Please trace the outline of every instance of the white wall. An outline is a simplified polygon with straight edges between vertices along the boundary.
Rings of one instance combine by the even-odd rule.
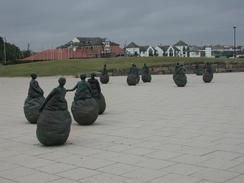
[[[174,46],[180,50],[179,56],[182,57],[187,57],[187,52],[186,50],[184,54],[184,49],[187,50],[188,48],[188,46]]]
[[[141,51],[140,54],[141,57],[149,57],[150,56],[149,53],[152,52],[153,56],[155,55],[155,51],[152,46],[149,46],[147,50],[145,51]]]
[[[148,57],[147,52],[145,52],[141,51],[140,54],[141,57]]]
[[[193,52],[190,52],[189,56],[192,57],[196,57],[194,58],[198,57],[201,57],[201,52],[199,51],[200,52],[196,51],[191,51]]]
[[[174,46],[180,50],[179,56],[183,57],[183,50],[184,46]]]
[[[155,49],[157,50],[158,56],[163,56],[164,52],[158,45]]]
[[[126,52],[130,54],[131,55],[135,55],[135,53],[137,53],[139,57],[140,53],[140,52],[139,48],[126,48]]]
[[[167,49],[166,53],[168,57],[173,56],[174,58],[175,54],[175,49],[171,46],[169,46],[168,51]],[[172,55],[169,54],[172,52]]]
[[[212,57],[212,51],[211,47],[206,47],[205,50],[205,57]]]

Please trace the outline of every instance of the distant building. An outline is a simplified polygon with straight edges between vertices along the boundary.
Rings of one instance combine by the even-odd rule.
[[[136,56],[147,57],[151,56],[168,57],[193,57],[197,58],[202,57],[206,57],[210,58],[215,57],[233,57],[234,51],[234,50],[233,46],[216,45],[212,46],[198,46],[190,45],[183,41],[178,41],[176,44],[172,45],[163,45],[161,44],[155,47],[149,46],[140,46],[133,42],[130,43],[125,49],[126,55],[131,56]],[[237,57],[243,57],[244,55],[244,47],[239,46],[235,49]]]
[[[190,51],[189,53],[189,57],[193,58],[197,58],[202,57],[202,52],[197,50],[195,51]]]
[[[57,48],[65,49],[63,48],[73,49],[73,51],[76,51],[78,49],[85,49],[83,48],[90,49],[97,49],[101,50],[99,54],[99,56],[104,56],[112,54],[112,50],[115,48],[119,48],[120,45],[114,42],[112,42],[106,39],[107,38],[93,37],[75,37],[74,39],[69,42]]]
[[[205,47],[205,57],[211,58],[212,56],[213,58],[212,53],[212,48],[210,47]]]
[[[188,46],[188,48],[187,53],[188,57],[198,58],[204,56],[204,52],[203,48],[198,46],[195,46],[191,45],[193,46]]]
[[[55,60],[70,59],[89,58],[104,57],[121,56],[125,55],[127,56],[148,57],[152,56],[167,57],[209,57],[207,58],[216,57],[233,57],[235,51],[237,57],[244,57],[244,47],[239,46],[234,49],[234,46],[218,45],[198,46],[190,45],[185,42],[181,40],[173,45],[163,45],[161,44],[155,47],[151,46],[144,46],[138,45],[134,42],[132,42],[125,47],[124,49],[120,48],[120,45],[105,38],[97,37],[75,37],[70,41],[56,49],[48,50],[41,52],[24,59],[33,61],[38,60]]]
[[[164,50],[162,46],[157,46],[156,48],[155,46],[156,54],[156,55],[160,57],[164,56],[165,50],[165,48]]]
[[[124,49],[120,48],[118,43],[112,42],[104,38],[94,37],[75,37],[74,39],[63,45],[55,49],[47,50],[37,53],[29,57],[23,59],[23,60],[30,61],[54,60],[73,59],[91,58],[102,57],[108,57],[124,55]]]
[[[165,46],[160,45],[156,47],[155,48],[157,52],[157,55],[160,56],[172,57],[176,57],[180,56],[180,51],[177,47],[169,45]]]
[[[176,47],[179,51],[179,56],[182,57],[188,57],[189,53],[188,54],[189,49],[189,45],[183,41],[179,41],[173,46]]]
[[[126,55],[131,56],[139,56],[140,54],[140,46],[139,46],[133,42],[132,42],[126,46],[125,49]]]
[[[132,42],[125,47],[125,51],[127,56],[139,56],[144,57],[155,56],[156,54],[156,49],[151,46],[140,46],[133,42]]]
[[[156,54],[156,50],[151,46],[141,46],[140,49],[140,56],[143,57],[155,56]]]

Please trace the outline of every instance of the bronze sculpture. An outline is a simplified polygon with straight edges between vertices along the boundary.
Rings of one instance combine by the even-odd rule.
[[[147,65],[145,63],[142,69],[142,80],[144,83],[147,82],[151,82],[151,78],[152,79],[150,71]]]
[[[89,85],[90,84],[92,96],[96,101],[99,107],[99,112],[97,113],[101,114],[104,113],[104,112],[106,108],[106,104],[104,96],[101,91],[100,85],[98,81],[95,77],[95,73],[93,73],[92,72],[90,80],[89,78],[88,81]]]
[[[213,71],[210,63],[206,63],[205,66],[205,68],[203,76],[203,81],[206,83],[210,83],[212,81],[213,77]]]
[[[33,74],[32,72],[31,77],[32,78],[29,85],[28,95],[25,101],[24,106],[24,113],[27,120],[31,123],[37,123],[37,121],[39,117],[40,113],[39,110],[45,99],[44,95],[43,97],[44,92],[43,91],[40,87],[37,81],[36,82],[37,76],[34,72]]]
[[[183,87],[185,86],[187,82],[187,78],[185,72],[186,72],[184,66],[181,64],[177,63],[175,67],[175,73],[173,75],[173,79],[175,83],[178,87]]]
[[[139,72],[135,64],[132,64],[132,66],[129,71],[127,78],[127,83],[129,86],[138,84],[140,80],[140,77]]]
[[[61,77],[58,81],[59,82],[59,86],[53,89],[49,95],[47,97],[40,109],[40,116],[37,122],[37,127],[36,134],[38,139],[43,145],[47,146],[62,145],[65,143],[69,136],[71,123],[71,116],[68,110],[67,106],[67,102],[65,98],[66,93],[66,89],[64,88],[65,82],[66,84],[66,79]]]
[[[104,63],[104,67],[100,76],[100,82],[103,84],[107,84],[109,81],[109,77],[107,69],[107,65],[105,64]]]
[[[89,125],[93,124],[96,120],[98,116],[99,108],[97,103],[95,99],[93,98],[92,97],[92,91],[89,84],[86,81],[86,76],[85,74],[81,74],[80,77],[81,80],[75,85],[73,89],[67,90],[68,92],[76,90],[74,100],[72,104],[71,110],[74,118],[77,123],[81,125]]]

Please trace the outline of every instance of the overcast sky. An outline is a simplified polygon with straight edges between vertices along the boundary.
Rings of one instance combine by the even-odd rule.
[[[188,43],[197,45],[212,44],[233,44],[233,25],[237,25],[237,32],[238,44],[244,45],[244,0],[0,0],[0,36],[6,36],[8,41],[14,43],[22,49],[26,49],[29,41],[32,50],[40,50],[50,48],[54,48],[71,40],[77,36],[84,37],[88,36],[90,37],[95,36],[104,37],[121,44],[121,46],[132,41],[142,45],[172,44],[179,40],[183,40]]]

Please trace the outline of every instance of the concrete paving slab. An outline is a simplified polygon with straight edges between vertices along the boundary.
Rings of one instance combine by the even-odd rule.
[[[95,124],[91,126],[79,126],[74,120],[72,123],[70,136],[65,146],[56,147],[43,147],[36,138],[36,125],[29,124],[24,117],[23,106],[28,90],[29,78],[0,78],[1,93],[0,100],[0,182],[50,182],[54,183],[115,182],[135,183],[170,182],[192,182],[196,183],[213,182],[244,182],[243,176],[244,172],[244,112],[244,73],[226,73],[222,74],[215,74],[213,83],[205,84],[200,76],[188,75],[188,82],[185,88],[179,88],[174,85],[171,75],[163,75],[153,76],[152,83],[141,83],[136,86],[127,86],[125,77],[111,77],[110,83],[101,87],[107,103],[107,108],[104,114],[99,116]],[[45,92],[45,97],[57,84],[58,76],[38,78],[39,83]],[[66,88],[72,88],[79,79],[67,77]],[[66,97],[69,105],[69,111],[75,93],[67,93]]]

